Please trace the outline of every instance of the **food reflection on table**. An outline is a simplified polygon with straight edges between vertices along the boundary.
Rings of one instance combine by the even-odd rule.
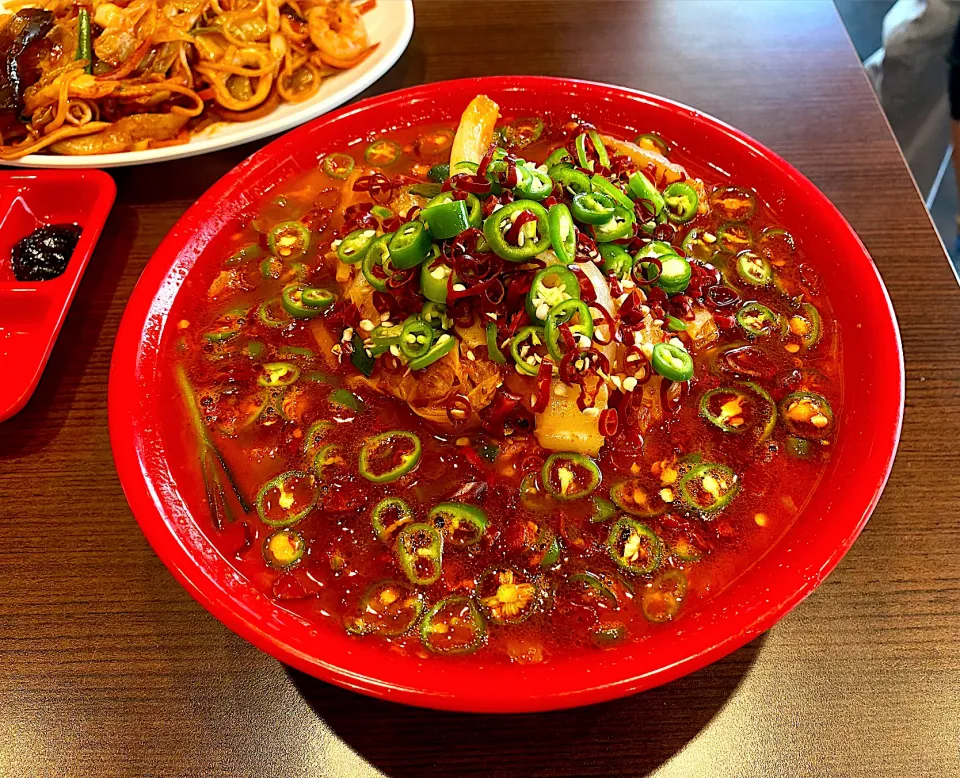
[[[414,657],[477,654],[470,661],[536,662],[646,639],[724,587],[769,548],[797,516],[827,466],[841,393],[838,334],[811,255],[823,249],[789,233],[760,193],[721,176],[717,169],[657,134],[594,127],[589,116],[506,116],[485,96],[475,98],[456,127],[440,123],[408,128],[324,156],[316,168],[277,186],[250,221],[229,235],[230,250],[202,259],[175,304],[165,349],[172,403],[182,402],[189,423],[172,413],[165,434],[194,440],[209,514],[197,517],[222,553],[281,607]]]

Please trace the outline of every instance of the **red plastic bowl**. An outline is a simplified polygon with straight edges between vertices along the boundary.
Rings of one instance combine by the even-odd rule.
[[[146,269],[128,305],[114,351],[109,394],[110,433],[120,477],[137,520],[160,557],[192,595],[227,626],[283,662],[332,683],[391,700],[437,708],[495,712],[534,711],[593,703],[639,691],[675,679],[727,654],[770,627],[818,585],[853,544],[879,498],[893,461],[900,428],[903,398],[902,356],[893,311],[876,269],[857,236],[826,198],[786,162],[739,132],[693,110],[654,96],[600,84],[538,77],[491,77],[426,85],[370,99],[328,115],[273,142],[223,178],[186,213],[163,242]],[[262,195],[291,175],[316,164],[317,156],[369,135],[412,123],[456,121],[469,100],[480,92],[493,97],[508,114],[575,113],[605,127],[634,131],[657,131],[687,147],[695,155],[736,172],[737,183],[752,186],[776,206],[786,225],[804,245],[825,247],[818,263],[827,295],[834,300],[842,336],[845,395],[834,454],[821,485],[794,525],[735,583],[667,629],[642,642],[585,658],[557,659],[537,667],[482,663],[482,659],[422,661],[397,655],[322,625],[311,625],[275,605],[222,558],[191,516],[191,504],[206,521],[208,509],[183,481],[188,480],[182,442],[162,437],[161,415],[168,411],[152,388],[162,379],[157,350],[168,328],[171,303],[195,263],[218,253],[218,233],[251,214]]]
[[[112,177],[100,171],[29,171],[0,173],[0,372],[5,377],[0,384],[0,422],[21,411],[37,385],[115,198],[116,188]],[[62,223],[76,223],[84,229],[63,275],[40,283],[16,281],[10,262],[11,252],[14,245],[39,227]]]

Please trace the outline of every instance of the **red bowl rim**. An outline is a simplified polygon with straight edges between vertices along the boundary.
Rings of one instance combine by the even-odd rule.
[[[894,461],[903,419],[904,381],[903,354],[894,311],[877,269],[861,241],[842,215],[813,184],[779,156],[735,128],[685,105],[643,92],[597,82],[538,76],[493,76],[432,83],[380,95],[337,110],[284,135],[251,156],[214,184],[177,222],[149,262],[128,302],[113,352],[109,383],[109,429],[116,465],[126,497],[137,520],[156,553],[189,593],[223,624],[275,658],[320,679],[373,696],[409,704],[442,709],[487,712],[515,712],[557,709],[595,703],[654,687],[694,671],[734,651],[771,627],[822,582],[854,543],[879,500]],[[547,695],[531,697],[522,683],[487,683],[480,689],[466,689],[462,696],[420,685],[400,685],[351,672],[297,650],[261,629],[198,565],[170,526],[190,517],[164,515],[163,489],[149,479],[140,444],[144,432],[138,421],[144,407],[135,380],[144,333],[156,296],[174,298],[176,289],[161,289],[185,242],[193,234],[192,219],[215,205],[240,181],[273,158],[295,153],[298,141],[311,130],[359,112],[375,111],[399,100],[423,99],[450,91],[568,91],[572,89],[591,95],[611,94],[620,100],[662,108],[726,135],[804,190],[804,195],[819,201],[860,249],[865,284],[875,284],[876,337],[884,353],[896,355],[896,375],[889,375],[891,402],[876,418],[878,448],[869,452],[869,481],[876,487],[864,487],[862,509],[844,521],[848,531],[819,560],[814,571],[767,603],[762,612],[745,622],[738,610],[728,616],[731,626],[720,639],[667,665],[642,674],[555,690]]]

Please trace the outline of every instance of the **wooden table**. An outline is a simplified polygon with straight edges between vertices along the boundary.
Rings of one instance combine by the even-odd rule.
[[[152,553],[129,512],[116,476],[107,435],[107,377],[112,344],[126,300],[152,251],[183,211],[217,178],[255,149],[249,147],[174,163],[117,171],[119,198],[36,395],[23,413],[0,426],[0,772],[4,778],[116,777],[251,778],[419,776],[643,776],[670,778],[913,778],[960,775],[960,566],[957,555],[960,475],[955,452],[960,435],[960,290],[834,8],[828,0],[644,2],[640,0],[422,0],[417,3],[417,29],[408,52],[372,92],[446,78],[516,72],[582,77],[647,89],[695,106],[742,129],[790,160],[832,199],[861,235],[885,278],[901,323],[907,366],[907,411],[900,453],[885,495],[861,539],[819,591],[766,635],[716,665],[662,688],[618,702],[550,715],[478,718],[408,709],[339,690],[287,669],[224,629],[182,590]]]

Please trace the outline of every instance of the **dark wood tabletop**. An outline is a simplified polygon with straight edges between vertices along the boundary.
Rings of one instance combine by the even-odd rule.
[[[369,93],[442,79],[489,74],[528,73],[578,77],[641,88],[690,104],[741,129],[784,156],[827,194],[859,233],[880,268],[899,317],[906,359],[907,407],[900,452],[888,487],[864,534],[822,587],[767,634],[717,664],[664,687],[620,701],[555,714],[494,717],[437,713],[397,706],[334,688],[286,668],[231,633],[188,596],[151,551],[129,510],[116,475],[107,434],[107,377],[112,345],[125,304],[146,262],[168,229],[208,186],[257,147],[250,146],[177,162],[116,171],[119,197],[36,394],[24,411],[0,427],[0,777],[11,778],[89,777],[276,778],[626,776],[669,778],[943,778],[960,775],[960,519],[960,348],[960,289],[831,1],[419,0],[414,40],[401,60]]]

